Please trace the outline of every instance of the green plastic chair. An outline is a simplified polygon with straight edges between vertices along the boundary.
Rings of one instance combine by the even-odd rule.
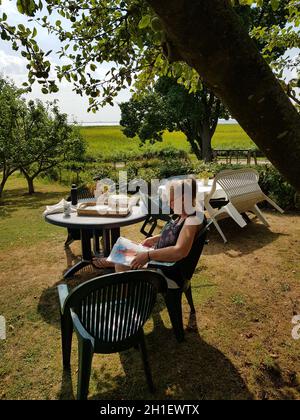
[[[157,272],[145,270],[111,274],[99,277],[82,284],[69,293],[68,286],[64,284],[58,285],[61,313],[61,331],[63,364],[64,368],[70,369],[70,360],[73,328],[77,334],[79,362],[77,399],[86,399],[88,394],[92,360],[94,353],[107,354],[119,352],[135,347],[140,349],[146,377],[150,392],[154,392],[154,387],[146,350],[143,326],[150,316],[156,301],[157,293],[162,291],[166,286],[164,277]]]

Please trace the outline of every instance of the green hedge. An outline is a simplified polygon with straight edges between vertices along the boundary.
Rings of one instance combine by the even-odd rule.
[[[177,159],[188,159],[188,154],[185,150],[181,149],[176,149],[171,147],[167,147],[157,150],[148,146],[143,146],[139,150],[135,151],[121,152],[116,151],[111,155],[103,157],[99,157],[95,159],[91,154],[86,157],[86,161],[93,162],[101,163],[128,162],[135,160],[153,159],[157,158],[162,159],[168,159],[172,158]]]

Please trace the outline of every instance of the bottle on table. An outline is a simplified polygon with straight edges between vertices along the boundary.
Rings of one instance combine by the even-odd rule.
[[[74,207],[75,206],[78,204],[78,191],[77,186],[76,184],[72,184],[71,193],[71,203]]]

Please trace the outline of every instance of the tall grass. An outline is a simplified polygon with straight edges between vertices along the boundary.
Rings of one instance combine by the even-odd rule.
[[[106,158],[120,153],[139,152],[145,151],[151,148],[151,150],[159,150],[163,148],[170,147],[184,150],[190,153],[190,146],[183,133],[177,132],[166,132],[163,137],[163,141],[151,145],[148,143],[141,146],[140,141],[137,137],[130,139],[125,136],[119,126],[99,126],[95,127],[82,127],[81,132],[83,136],[87,141],[88,145],[88,153],[94,157],[99,157]],[[248,149],[256,146],[238,124],[220,124],[217,129],[212,142],[214,148],[219,149]]]

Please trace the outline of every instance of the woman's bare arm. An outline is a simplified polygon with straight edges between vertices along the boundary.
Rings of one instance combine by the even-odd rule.
[[[161,236],[162,235],[156,235],[156,236],[145,239],[142,243],[142,245],[146,246],[153,247],[157,244]]]

